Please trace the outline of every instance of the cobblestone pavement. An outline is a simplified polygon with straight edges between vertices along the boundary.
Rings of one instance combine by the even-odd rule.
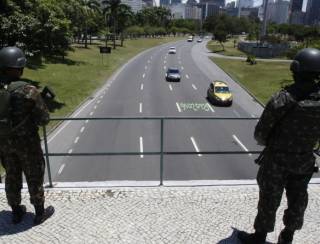
[[[256,185],[236,186],[184,187],[152,187],[118,188],[97,188],[69,189],[55,188],[46,191],[46,205],[53,205],[56,210],[55,214],[40,226],[32,227],[33,209],[29,202],[26,189],[23,194],[23,203],[27,205],[28,212],[22,223],[15,226],[10,223],[11,215],[6,200],[2,185],[0,192],[0,243],[116,243],[161,243],[196,244],[217,243],[222,244],[226,243],[237,244],[236,231],[241,230],[252,231],[252,226],[255,216],[258,197],[258,189]],[[320,244],[320,184],[314,184],[309,186],[309,204],[306,214],[304,228],[296,233],[294,244]],[[283,200],[279,209],[275,232],[268,234],[268,241],[274,243],[283,225],[281,219],[287,203]]]

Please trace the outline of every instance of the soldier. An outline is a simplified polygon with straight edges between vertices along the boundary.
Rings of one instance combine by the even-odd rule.
[[[297,53],[292,63],[290,68],[293,74],[294,84],[288,86],[274,95],[267,104],[259,121],[255,129],[254,136],[258,144],[266,146],[264,152],[259,158],[257,162],[260,166],[257,176],[257,180],[259,187],[259,193],[258,212],[254,224],[255,233],[249,234],[242,231],[237,235],[243,244],[256,244],[265,243],[267,233],[274,231],[276,212],[280,204],[284,188],[286,191],[288,206],[284,213],[283,222],[285,227],[281,232],[278,238],[278,244],[287,244],[292,243],[295,230],[302,229],[304,214],[308,201],[307,187],[315,168],[315,158],[313,153],[313,149],[319,140],[320,134],[320,87],[318,83],[320,72],[320,51],[316,49],[306,48]]]
[[[21,204],[22,172],[24,173],[28,187],[31,202],[34,206],[35,212],[34,225],[40,224],[53,214],[54,208],[51,206],[45,209],[44,204],[45,199],[43,186],[45,163],[41,146],[41,142],[38,133],[38,127],[49,123],[49,113],[36,87],[28,83],[21,80],[26,61],[24,53],[18,47],[5,47],[0,50],[0,64],[2,93],[1,98],[2,111],[8,111],[8,118],[1,118],[0,137],[0,153],[6,173],[5,184],[5,189],[8,203],[12,209],[12,220],[14,224],[20,223],[26,211],[26,207]],[[4,93],[7,92],[9,99],[5,99]],[[3,108],[7,101],[8,108]],[[4,121],[7,121],[7,128],[6,125]]]

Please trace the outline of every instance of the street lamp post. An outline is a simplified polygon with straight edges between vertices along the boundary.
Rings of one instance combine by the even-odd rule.
[[[268,0],[264,0],[263,3],[263,9],[264,7],[263,14],[263,19],[260,38],[261,40],[261,37],[263,37],[267,35],[267,14]]]

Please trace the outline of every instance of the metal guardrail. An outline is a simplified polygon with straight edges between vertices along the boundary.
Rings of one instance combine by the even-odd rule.
[[[48,142],[46,126],[43,126],[43,137],[44,141],[45,151],[44,155],[46,159],[47,169],[49,183],[49,187],[53,187],[52,180],[51,170],[49,157],[60,156],[103,156],[126,155],[160,155],[160,185],[163,185],[163,165],[164,167],[163,158],[164,155],[191,155],[204,154],[208,155],[217,154],[258,154],[262,151],[202,151],[198,152],[192,151],[181,151],[177,152],[173,151],[164,151],[164,125],[165,121],[174,120],[256,120],[259,118],[243,118],[221,117],[107,117],[85,118],[63,118],[57,117],[55,118],[51,118],[51,121],[73,121],[92,120],[96,121],[107,120],[149,120],[160,121],[160,151],[148,152],[105,152],[83,153],[50,153],[48,147]]]

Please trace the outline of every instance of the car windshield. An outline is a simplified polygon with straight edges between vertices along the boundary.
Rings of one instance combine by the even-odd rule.
[[[218,93],[229,93],[230,92],[228,87],[224,87],[219,86],[215,87],[215,92]]]
[[[168,72],[172,74],[179,74],[179,70],[175,69],[170,69]]]
[[[173,50],[176,48],[174,47],[169,48],[172,50]]]

